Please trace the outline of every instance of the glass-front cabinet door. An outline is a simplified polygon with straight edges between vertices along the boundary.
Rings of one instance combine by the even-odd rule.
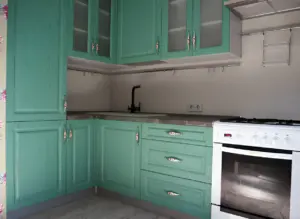
[[[91,40],[90,40],[92,35],[91,20],[91,12],[92,6],[91,4],[92,0],[72,0],[73,2],[73,28],[72,33],[73,31],[73,36],[72,51],[74,52],[78,52],[78,54],[90,53],[93,48],[92,47]]]
[[[97,22],[95,34],[96,34],[95,38],[96,46],[96,55],[101,57],[110,59],[111,57],[111,25],[113,17],[112,16],[112,12],[113,12],[112,8],[112,4],[113,4],[112,0],[97,0],[97,7],[96,20]]]
[[[162,30],[163,40],[163,48],[165,56],[164,58],[178,58],[190,55],[192,55],[192,19],[193,15],[192,14],[193,0],[164,0],[162,4],[163,26]]]
[[[228,8],[224,6],[225,0],[194,0],[193,15],[193,31],[192,42],[195,55],[206,54],[212,54],[224,52],[229,51],[230,39],[230,30],[229,32],[230,24],[230,12]]]

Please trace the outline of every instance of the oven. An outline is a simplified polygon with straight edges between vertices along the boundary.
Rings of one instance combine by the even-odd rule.
[[[234,144],[213,143],[213,163],[212,186],[212,219],[300,219],[300,152],[288,150],[276,149]]]

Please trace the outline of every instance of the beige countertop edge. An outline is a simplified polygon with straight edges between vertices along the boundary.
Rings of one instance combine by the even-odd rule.
[[[149,123],[166,124],[181,125],[198,126],[207,127],[211,127],[213,126],[213,122],[222,119],[226,118],[230,118],[230,116],[222,116],[200,115],[186,115],[170,114],[166,114],[166,116],[148,117],[139,117],[129,116],[131,117],[123,116],[101,115],[97,114],[93,115],[92,113],[84,113],[77,112],[75,113],[68,113],[67,116],[67,120],[73,120],[96,119],[110,120],[123,121],[134,122]]]

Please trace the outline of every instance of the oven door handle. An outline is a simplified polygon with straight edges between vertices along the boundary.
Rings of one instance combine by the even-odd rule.
[[[223,145],[222,150],[223,152],[227,152],[227,153],[243,155],[255,157],[268,158],[275,159],[288,160],[292,160],[292,154],[278,153],[263,152],[257,151],[253,151],[240,149],[225,147]]]

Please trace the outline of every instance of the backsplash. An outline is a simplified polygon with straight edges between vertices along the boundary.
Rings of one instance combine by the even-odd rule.
[[[228,115],[235,115],[237,116],[286,119],[300,119],[300,103],[299,99],[300,89],[299,83],[300,79],[300,29],[292,29],[291,55],[290,66],[276,66],[262,67],[263,53],[263,33],[243,37],[243,50],[242,65],[237,67],[227,67],[225,68],[186,70],[151,73],[111,76],[111,109],[117,111],[125,111],[131,100],[131,86],[140,84],[141,88],[136,93],[136,101],[142,102],[142,111],[149,112],[187,113],[188,104],[203,104],[203,114]]]
[[[106,111],[110,110],[110,83],[109,76],[82,72],[70,70],[68,70],[67,78],[68,110],[73,111]]]

